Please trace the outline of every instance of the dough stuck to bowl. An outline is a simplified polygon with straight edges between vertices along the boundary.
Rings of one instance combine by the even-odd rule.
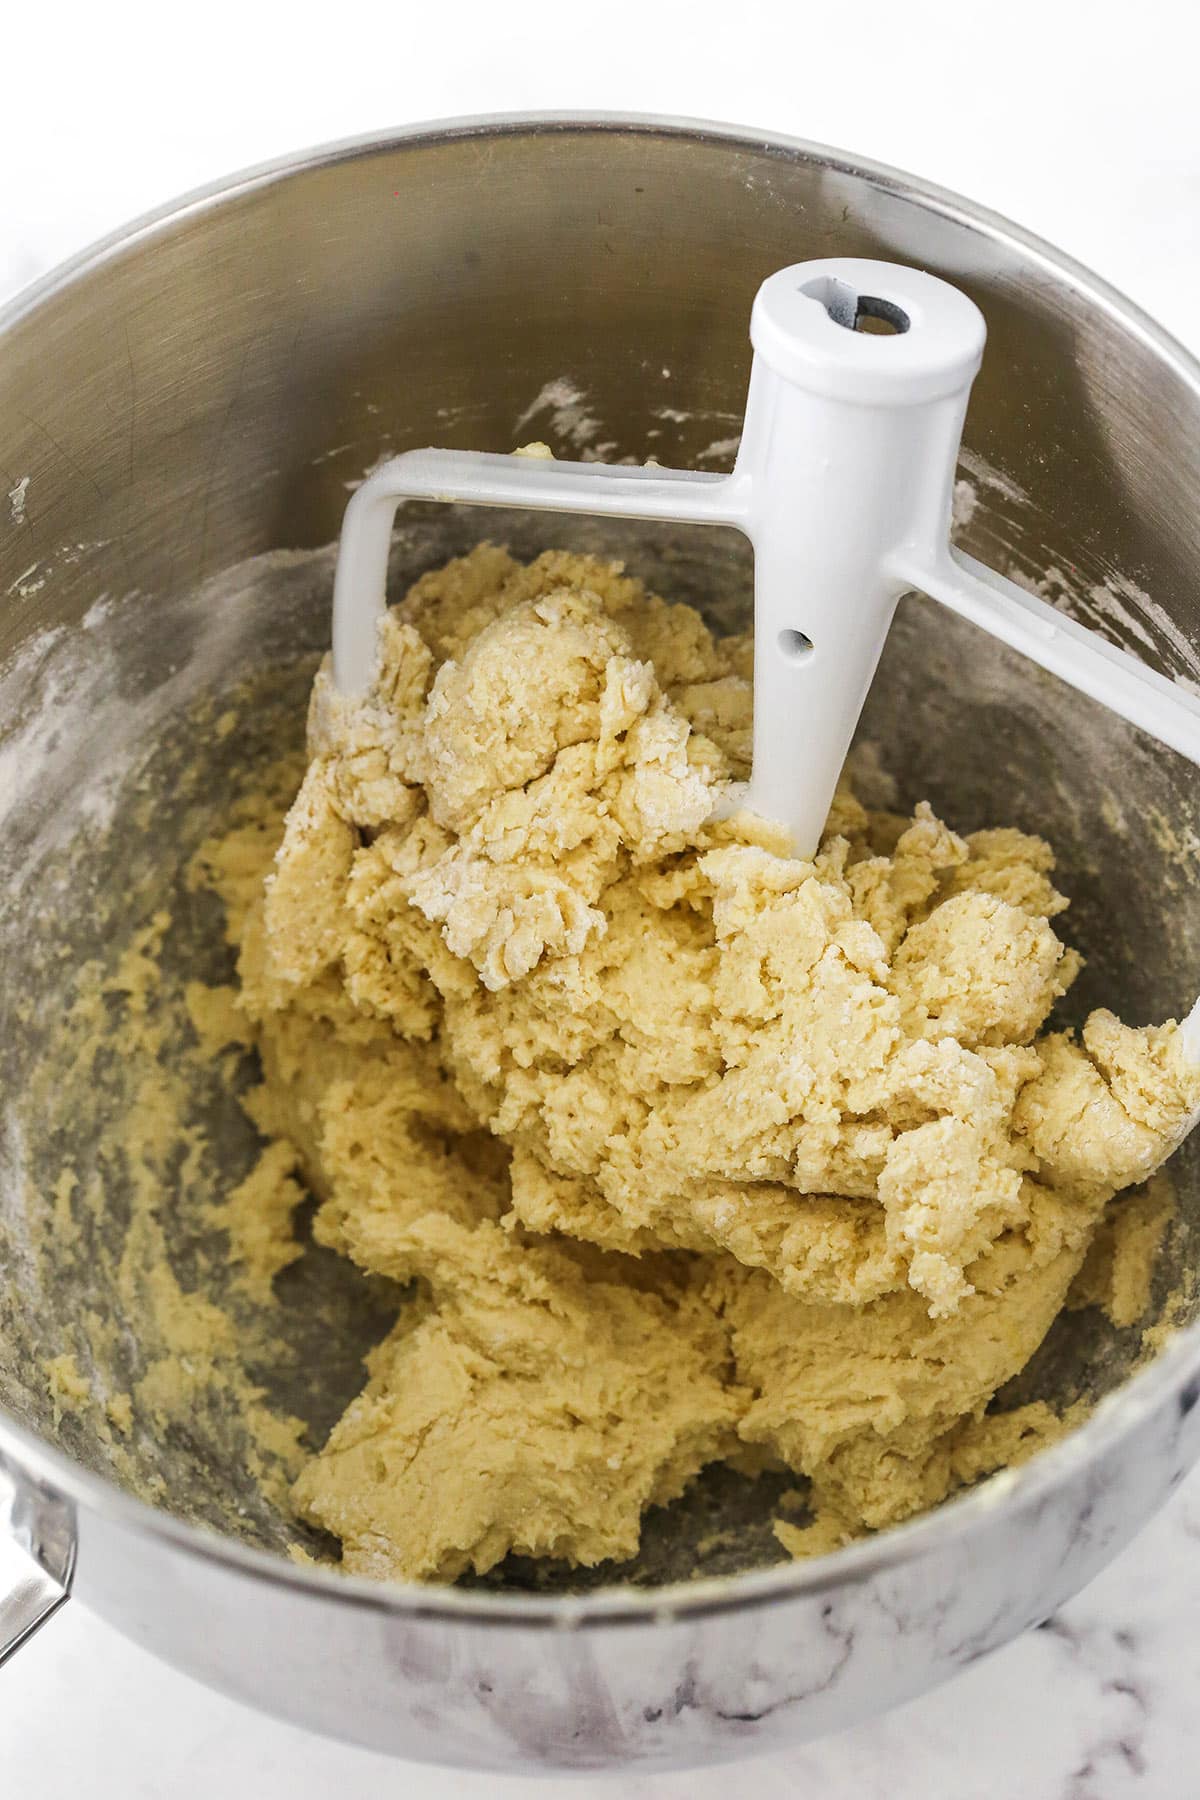
[[[714,635],[693,609],[659,600],[612,562],[550,550],[526,566],[487,544],[419,580],[381,625],[378,681],[362,702],[346,702],[323,667],[312,690],[307,771],[284,822],[271,800],[204,847],[196,868],[221,896],[240,961],[237,1000],[198,989],[191,1002],[214,1044],[248,1028],[264,1073],[244,1104],[267,1142],[259,1168],[225,1209],[235,1253],[268,1308],[272,1275],[289,1261],[298,1172],[316,1198],[316,1241],[419,1294],[368,1358],[369,1379],[293,1484],[294,1505],[339,1539],[350,1571],[446,1581],[520,1555],[586,1566],[635,1555],[646,1508],[675,1499],[709,1463],[806,1478],[810,1523],[776,1525],[786,1548],[805,1555],[902,1519],[1047,1441],[1066,1421],[1043,1402],[989,1414],[992,1396],[1027,1364],[1064,1306],[1083,1296],[1134,1318],[1170,1204],[1161,1195],[1116,1198],[1154,1175],[1200,1096],[1174,1026],[1134,1030],[1095,1010],[1078,1037],[1045,1025],[1082,965],[1053,927],[1065,907],[1047,843],[1003,826],[961,837],[923,804],[909,818],[867,809],[844,787],[815,862],[794,861],[780,833],[748,815],[712,820],[721,785],[748,773],[752,643]]]

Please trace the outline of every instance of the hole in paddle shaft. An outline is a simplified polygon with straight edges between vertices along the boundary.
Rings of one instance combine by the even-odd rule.
[[[910,329],[910,319],[902,309],[892,303],[873,296],[859,296],[853,328],[857,331],[877,335],[901,335]]]
[[[877,296],[860,294],[849,284],[829,276],[817,277],[803,286],[801,292],[820,303],[834,322],[844,328],[872,335],[901,335],[910,329],[911,319],[898,305]]]
[[[812,654],[814,647],[810,638],[799,630],[788,628],[781,631],[779,635],[779,646],[783,654],[791,661],[798,662],[806,659]]]

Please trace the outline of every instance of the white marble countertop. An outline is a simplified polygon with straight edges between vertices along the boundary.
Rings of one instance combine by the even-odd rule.
[[[519,10],[470,1],[419,9],[362,0],[351,15],[214,0],[199,13],[122,0],[102,8],[49,0],[2,21],[6,90],[0,114],[0,299],[96,236],[180,191],[290,148],[411,120],[481,111],[600,108],[709,116],[795,133],[904,166],[992,205],[1055,241],[1125,289],[1194,348],[1200,348],[1200,147],[1194,89],[1200,26],[1181,0],[1054,5],[1053,0],[1011,0],[1000,10],[941,0],[870,9],[745,0],[736,8],[613,0],[586,15],[559,0],[523,0]],[[927,1697],[877,1722],[735,1772],[536,1783],[420,1769],[351,1750],[256,1716],[163,1667],[76,1606],[68,1606],[0,1675],[0,1791],[16,1800],[311,1799],[334,1791],[431,1800],[524,1793],[716,1800],[751,1782],[762,1800],[815,1793],[831,1800],[1193,1800],[1200,1787],[1200,1474],[1118,1562],[1054,1620]]]

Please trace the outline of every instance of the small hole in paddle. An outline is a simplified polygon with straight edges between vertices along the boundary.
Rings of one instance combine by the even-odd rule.
[[[800,630],[788,628],[781,631],[778,639],[780,650],[790,661],[797,662],[805,660],[812,655],[814,647],[810,638]]]
[[[822,305],[833,322],[848,330],[871,335],[902,335],[912,327],[910,317],[900,306],[879,296],[858,293],[851,285],[831,276],[817,277],[803,285],[799,291]]]
[[[877,335],[901,335],[910,329],[910,318],[901,308],[892,303],[873,296],[861,295],[858,299],[853,328],[856,332]]]

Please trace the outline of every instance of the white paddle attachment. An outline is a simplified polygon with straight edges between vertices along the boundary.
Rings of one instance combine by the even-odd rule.
[[[747,534],[756,553],[753,772],[740,804],[789,827],[798,856],[815,854],[836,784],[901,595],[919,589],[1200,765],[1200,699],[949,545],[952,493],[967,398],[984,349],[985,322],[972,300],[929,273],[876,261],[836,258],[795,265],[768,278],[755,299],[749,328],[755,357],[735,469],[727,476],[653,468],[641,469],[431,449],[409,452],[386,463],[363,484],[347,507],[334,583],[333,678],[344,693],[362,692],[372,679],[377,621],[384,611],[388,549],[397,504],[416,499],[732,526]],[[1184,1027],[1189,1051],[1200,1061],[1200,1002]]]

